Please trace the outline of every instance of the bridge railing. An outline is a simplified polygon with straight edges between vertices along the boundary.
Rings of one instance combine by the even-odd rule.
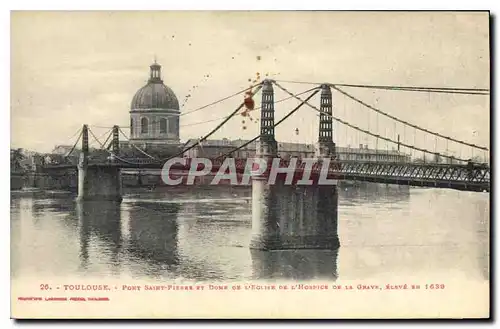
[[[367,162],[363,163],[359,162],[343,161],[339,161],[340,167],[339,172],[367,176],[376,176],[397,177],[405,179],[414,179],[448,181],[474,182],[490,184],[490,167],[483,165],[460,165],[438,164],[410,163],[371,163]]]
[[[420,186],[436,186],[449,187],[453,184],[457,189],[479,191],[490,190],[490,167],[485,164],[470,163],[464,164],[415,163],[409,162],[380,162],[331,159],[326,173],[328,178],[377,182],[392,184],[404,184]],[[104,165],[117,166],[123,169],[151,169],[162,170],[163,163],[150,159],[129,159],[124,162],[108,161],[104,163],[99,159],[94,162],[91,158],[88,164],[100,166]],[[291,169],[287,172],[293,172],[296,177],[303,177],[307,163],[297,158],[297,165],[290,167],[291,160],[281,158],[278,165],[282,168],[287,167]],[[234,158],[237,174],[247,174],[247,159]],[[318,177],[324,174],[325,170],[321,161],[312,162],[311,175]],[[178,163],[172,166],[170,170],[185,171],[190,170],[193,159],[187,157],[184,164]],[[52,173],[58,170],[76,169],[76,165],[57,165],[43,168],[43,170]],[[225,159],[213,159],[211,170],[213,174],[219,170]],[[272,161],[268,161],[263,174],[270,173]],[[202,170],[204,165],[199,163],[196,170]],[[257,170],[256,166],[252,166],[252,171]]]
[[[378,162],[373,161],[343,160],[331,159],[328,170],[330,172],[354,172],[363,173],[369,175],[400,175],[406,177],[420,177],[434,175],[448,179],[467,178],[471,173],[481,173],[480,179],[489,179],[490,175],[490,167],[486,164],[479,164],[475,163],[463,164],[428,163],[406,162],[388,162],[384,161]],[[157,165],[160,169],[164,164],[154,159],[144,158],[126,158],[124,163],[136,164],[137,166],[150,164]],[[241,170],[246,169],[248,159],[244,158],[234,158],[236,169]],[[209,159],[212,165],[212,170],[217,169],[224,163],[225,159],[221,158]],[[306,162],[301,159],[297,159],[295,168],[298,170],[305,170]],[[279,167],[290,167],[291,159],[280,158]],[[323,162],[318,161],[312,164],[312,171],[320,171],[323,167]],[[185,158],[185,167],[189,169],[192,163],[193,158]],[[477,175],[473,175],[473,179],[479,179]],[[197,168],[202,169],[203,165],[199,164]],[[272,164],[269,161],[268,167]]]
[[[490,167],[486,164],[471,163],[463,164],[426,163],[406,162],[383,162],[348,160],[331,159],[328,168],[327,173],[329,177],[334,176],[342,177],[344,179],[368,179],[383,178],[408,181],[457,182],[481,184],[486,185],[490,185]],[[143,158],[130,158],[125,160],[124,167],[133,168],[154,168],[161,169],[164,164],[153,159]],[[235,166],[238,173],[241,174],[245,172],[247,168],[247,161],[252,159],[240,158],[234,158]],[[185,158],[185,165],[179,164],[174,165],[171,169],[180,170],[190,170],[193,158]],[[297,159],[296,166],[292,169],[299,175],[305,171],[306,167],[306,162],[301,159]],[[225,161],[222,157],[218,159],[210,159],[212,165],[211,172],[217,172]],[[318,175],[323,170],[323,162],[317,161],[312,164],[311,172]],[[280,158],[279,167],[290,167],[291,159]],[[265,173],[270,172],[272,162],[269,160]],[[204,165],[199,163],[196,170],[202,170]],[[255,164],[252,169],[257,170]],[[120,163],[114,162],[115,166]]]

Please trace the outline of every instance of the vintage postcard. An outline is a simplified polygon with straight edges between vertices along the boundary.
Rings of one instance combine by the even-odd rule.
[[[484,318],[490,317],[490,13],[482,12],[192,11],[15,11],[11,13],[11,141],[10,160],[11,314],[12,318],[219,319],[321,319]]]

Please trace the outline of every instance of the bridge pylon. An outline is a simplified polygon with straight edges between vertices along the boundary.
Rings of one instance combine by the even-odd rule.
[[[332,109],[332,94],[330,86],[326,84],[321,85],[320,108],[319,126],[318,141],[318,146],[316,154],[319,158],[326,158],[324,157],[333,158],[335,155],[335,144],[333,140],[333,132]]]
[[[88,125],[86,124],[84,124],[82,128],[82,154],[83,154],[88,157],[89,149],[89,132]]]
[[[274,91],[272,81],[267,79],[263,81],[261,108],[260,131],[260,137],[257,143],[257,156],[263,158],[273,158],[277,157],[278,151],[277,143],[275,139],[274,118]]]
[[[282,179],[278,178],[275,183],[270,183],[269,176],[274,171],[266,170],[262,175],[252,176],[252,235],[250,248],[260,250],[317,249],[336,250],[339,246],[337,231],[337,207],[336,186],[308,186],[286,185]],[[274,131],[274,93],[271,79],[263,81],[262,96],[260,138],[257,145],[256,157],[263,159],[269,169],[273,162],[278,156],[278,149]],[[332,140],[330,131],[330,141]]]
[[[119,127],[118,125],[114,125],[112,129],[112,140],[111,144],[112,154],[113,155],[112,160],[114,163],[117,159],[116,158],[119,154]]]

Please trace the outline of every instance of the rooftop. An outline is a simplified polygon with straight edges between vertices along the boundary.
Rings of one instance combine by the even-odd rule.
[[[366,145],[361,145],[358,147],[354,147],[346,146],[348,147],[336,146],[336,153],[380,153],[396,155],[401,153],[394,149],[386,150],[388,149],[376,149],[370,148]],[[310,152],[314,152],[316,147],[314,144],[302,143],[278,142],[278,146],[279,150],[284,151],[300,152],[305,153]],[[236,140],[222,139],[211,139],[203,142],[201,147],[238,147],[250,141],[240,139]],[[189,139],[183,147],[188,147],[198,142],[198,139]],[[254,150],[256,146],[256,142],[252,142],[243,149],[248,150]]]

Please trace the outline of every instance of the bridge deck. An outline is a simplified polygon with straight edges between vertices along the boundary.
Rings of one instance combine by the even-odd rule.
[[[328,169],[328,177],[340,180],[352,180],[390,184],[444,188],[449,188],[470,191],[490,191],[490,169],[488,165],[482,164],[451,164],[379,162],[340,160],[342,161],[332,161]],[[89,163],[89,167],[114,167],[122,169],[163,169],[163,163],[152,161],[148,159],[142,159],[142,163],[138,163],[138,159],[127,159],[127,163]],[[51,172],[65,170],[77,169],[76,165],[64,164],[44,167],[44,172]],[[234,159],[237,173],[241,174],[245,173],[246,165],[246,159]],[[170,169],[178,171],[189,171],[191,167],[189,158],[186,164],[177,163],[172,165]],[[305,163],[298,163],[294,173],[302,178]],[[217,172],[222,164],[223,160],[214,161],[210,172]],[[316,163],[309,174],[318,175],[322,169],[320,163]],[[280,167],[288,167],[290,162],[281,158]],[[198,165],[198,169],[202,169],[204,165]]]

